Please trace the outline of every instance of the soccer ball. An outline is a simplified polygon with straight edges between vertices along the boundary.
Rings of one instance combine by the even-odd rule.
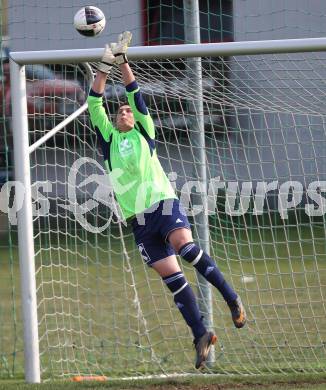
[[[103,12],[99,8],[92,6],[86,6],[78,10],[74,17],[74,26],[79,33],[84,36],[89,37],[94,37],[99,35],[103,30],[105,26],[106,22],[105,16]]]

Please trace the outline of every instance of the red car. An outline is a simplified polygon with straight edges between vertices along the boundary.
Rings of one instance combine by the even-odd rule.
[[[30,130],[49,130],[67,116],[71,114],[85,102],[85,94],[79,82],[69,79],[63,79],[48,67],[43,65],[25,65],[26,80],[27,104]],[[2,87],[0,90],[0,117],[10,118],[11,114],[11,95],[10,82],[9,63],[8,58],[2,58],[2,67],[0,77],[2,80]]]

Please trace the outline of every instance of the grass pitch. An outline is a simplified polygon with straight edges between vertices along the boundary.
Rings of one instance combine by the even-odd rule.
[[[178,372],[194,374],[192,338],[173,302],[172,298],[157,275],[143,264],[128,232],[125,236],[129,260],[123,256],[123,245],[116,231],[101,239],[63,232],[51,237],[41,233],[36,238],[38,303],[41,360],[44,378],[68,378],[80,374],[104,374],[111,378]],[[211,231],[212,243],[211,252],[227,278],[241,295],[248,311],[248,325],[240,331],[233,327],[228,309],[218,293],[213,292],[214,328],[219,338],[215,353],[215,360],[205,372],[223,375],[246,375],[247,381],[257,375],[280,374],[291,382],[295,373],[314,373],[318,379],[326,369],[325,349],[326,341],[326,327],[324,297],[326,283],[325,242],[323,230],[318,227],[268,229],[238,229],[234,226],[226,231],[218,230]],[[18,262],[15,248],[11,253],[2,248],[0,255],[3,264],[1,276],[1,356],[0,373],[3,378],[23,375],[23,352]],[[184,270],[189,281],[196,287],[197,281],[194,270],[184,264]],[[68,382],[67,388],[113,386],[113,384],[75,384]],[[222,388],[238,385],[228,378]],[[267,382],[261,386],[275,389],[280,385]],[[178,382],[173,389],[189,384]],[[188,386],[198,386],[194,381]],[[260,386],[259,377],[255,385]]]
[[[301,375],[290,376],[286,377],[282,376],[261,376],[258,378],[252,378],[238,376],[236,377],[209,377],[205,376],[185,379],[147,380],[119,381],[110,381],[106,383],[82,382],[84,383],[58,382],[44,383],[36,385],[30,385],[26,384],[21,381],[0,381],[0,390],[14,389],[21,390],[33,389],[56,390],[65,389],[69,390],[80,389],[111,389],[128,390],[135,389],[158,390],[228,390],[236,389],[237,390],[293,390],[295,389],[326,390],[326,375],[321,375],[317,376]]]

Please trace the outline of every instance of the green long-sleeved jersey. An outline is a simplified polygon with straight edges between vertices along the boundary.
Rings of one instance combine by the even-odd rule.
[[[123,214],[126,219],[144,211],[157,202],[166,199],[176,198],[176,195],[158,159],[155,144],[155,130],[153,122],[145,104],[138,86],[135,81],[126,87],[126,93],[135,121],[134,127],[127,132],[120,132],[109,120],[103,107],[102,96],[91,90],[87,100],[91,122],[98,135],[103,152],[106,169],[114,179],[110,181]]]

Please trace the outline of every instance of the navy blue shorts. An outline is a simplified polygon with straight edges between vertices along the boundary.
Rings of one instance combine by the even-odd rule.
[[[186,228],[190,229],[190,225],[185,211],[181,205],[178,199],[167,199],[153,205],[152,207],[136,217],[131,222],[131,224],[136,243],[144,261],[149,266],[155,262],[176,253],[167,240],[169,233],[174,230],[181,228]]]

